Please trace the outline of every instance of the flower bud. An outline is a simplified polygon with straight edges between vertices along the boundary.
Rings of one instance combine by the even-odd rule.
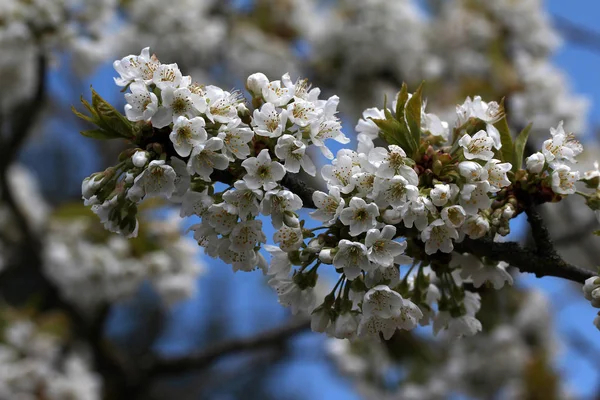
[[[531,173],[535,174],[539,174],[543,169],[545,163],[545,159],[544,155],[540,152],[537,152],[526,158],[526,169]]]
[[[142,168],[147,164],[148,160],[148,153],[145,151],[137,151],[137,152],[133,154],[132,159],[133,164],[135,167]]]
[[[262,89],[268,85],[269,81],[267,77],[262,73],[254,73],[247,78],[246,87],[253,97],[258,97],[262,96]]]
[[[104,177],[100,175],[96,175],[94,176],[85,178],[82,183],[82,196],[86,199],[90,199],[96,192],[96,191],[102,182]]]
[[[515,212],[515,210],[513,206],[509,202],[504,208],[502,213],[502,217],[507,220],[512,218],[514,216]]]
[[[319,252],[319,259],[322,263],[327,264],[332,264],[333,262],[333,258],[332,249],[324,249]]]

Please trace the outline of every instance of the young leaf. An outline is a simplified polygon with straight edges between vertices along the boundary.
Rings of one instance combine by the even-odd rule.
[[[404,117],[404,111],[408,97],[408,89],[407,84],[403,82],[400,92],[398,94],[396,101],[396,117],[400,122],[404,123],[403,119]],[[402,120],[399,119],[402,118]]]
[[[407,124],[413,140],[417,146],[420,144],[421,136],[421,122],[422,100],[422,88],[423,84],[421,84],[408,101],[406,107],[405,111]]]
[[[505,113],[504,116],[497,122],[493,125],[499,130],[502,147],[501,150],[502,161],[508,162],[512,162],[514,160],[513,153],[514,147]],[[504,114],[504,98],[499,106]]]
[[[102,123],[101,127],[108,131],[114,131],[115,137],[132,138],[133,136],[133,132],[132,123],[117,110],[100,96],[96,91],[92,89],[92,105]]]
[[[525,148],[532,125],[530,122],[519,134],[516,139],[514,145],[514,154],[513,165],[512,170],[515,172],[521,168],[522,166]]]
[[[91,129],[93,130],[88,130],[80,131],[81,135],[94,139],[99,139],[101,140],[114,139],[121,137],[115,133],[115,132],[103,130],[104,129]]]
[[[404,126],[398,121],[392,117],[391,119],[372,119],[375,124],[381,129],[381,137],[389,144],[397,145],[403,148],[407,154],[412,154],[417,147],[412,143],[412,139],[405,126]]]

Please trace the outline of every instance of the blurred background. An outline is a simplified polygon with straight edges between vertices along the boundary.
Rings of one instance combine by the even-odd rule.
[[[476,94],[495,102],[505,97],[513,132],[534,121],[532,153],[560,120],[585,144],[580,170],[585,172],[599,156],[598,145],[600,114],[600,2],[579,0],[205,0],[0,0],[0,399],[362,399],[600,399],[600,335],[592,323],[595,312],[583,298],[580,287],[555,278],[540,279],[515,273],[515,285],[500,291],[482,290],[483,307],[478,316],[485,328],[477,337],[456,342],[433,337],[428,327],[396,334],[390,341],[378,345],[346,342],[311,333],[305,316],[293,317],[279,303],[260,272],[234,274],[228,265],[204,256],[185,230],[197,220],[182,220],[160,201],[145,205],[140,237],[130,241],[106,232],[93,214],[81,204],[81,180],[113,164],[125,144],[91,140],[78,134],[88,127],[70,111],[82,95],[89,99],[91,86],[120,110],[126,102],[113,80],[112,62],[147,46],[165,63],[175,62],[198,83],[243,88],[247,75],[260,70],[273,80],[286,73],[307,78],[327,95],[338,94],[345,135],[353,137],[355,124],[365,107],[382,107],[384,96],[392,97],[404,81],[413,89],[424,79],[428,110],[451,122],[455,105]],[[591,269],[598,267],[600,240],[591,234],[598,222],[582,200],[575,197],[543,212],[561,255],[574,264]],[[510,240],[528,241],[527,224],[515,219]],[[189,363],[153,368],[156,358],[182,358]],[[317,178],[310,185],[323,186]]]

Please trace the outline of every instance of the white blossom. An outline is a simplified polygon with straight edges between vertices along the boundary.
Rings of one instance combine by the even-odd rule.
[[[334,257],[333,262],[334,267],[338,269],[342,269],[348,280],[355,280],[361,273],[361,271],[368,271],[371,267],[368,259],[366,246],[359,242],[352,242],[343,238],[338,245],[338,250]]]
[[[541,173],[544,167],[545,163],[545,157],[543,153],[537,152],[526,158],[526,168],[530,173],[537,174]]]
[[[317,191],[313,192],[312,198],[317,210],[310,213],[310,216],[315,219],[321,221],[327,226],[334,224],[338,218],[345,206],[345,201],[341,196],[339,188],[334,187],[327,193]]]
[[[134,179],[134,184],[127,194],[128,198],[135,202],[136,202],[146,196],[161,196],[168,197],[174,192],[175,188],[174,182],[176,177],[175,172],[172,167],[168,165],[162,160],[155,160],[150,162],[147,168]]]
[[[262,187],[265,190],[270,190],[276,187],[278,182],[283,178],[286,172],[282,165],[275,161],[271,161],[271,158],[267,149],[263,149],[257,157],[252,157],[247,159],[242,162],[242,166],[246,169],[247,173],[243,178],[246,182],[249,188],[254,189],[258,189]]]
[[[362,198],[354,197],[349,201],[349,206],[340,212],[340,221],[345,225],[349,226],[351,236],[356,236],[376,226],[376,217],[379,216],[379,210],[376,204],[371,203],[367,204]]]
[[[229,166],[229,159],[223,154],[217,152],[223,148],[223,142],[220,138],[212,137],[205,142],[205,143],[193,148],[188,164],[188,170],[190,174],[196,173],[205,181],[210,182],[211,180],[210,175],[213,173],[214,169],[223,170]]]
[[[180,116],[175,120],[172,131],[169,137],[174,146],[175,150],[180,156],[185,157],[189,156],[193,147],[199,146],[207,140],[207,134],[204,128],[205,124],[204,118],[196,117],[189,119],[183,116]]]
[[[284,135],[279,138],[275,147],[275,154],[279,159],[284,161],[284,166],[287,171],[294,173],[298,173],[301,167],[308,174],[315,177],[316,171],[316,167],[306,151],[306,146],[302,141],[296,140],[292,135]]]
[[[467,160],[480,159],[484,161],[489,161],[494,155],[492,149],[494,142],[485,131],[481,130],[472,137],[467,134],[464,135],[459,139],[458,144],[464,149],[464,156]]]
[[[129,87],[131,92],[125,94],[125,98],[128,104],[125,105],[125,113],[127,118],[131,121],[149,121],[156,113],[158,109],[158,97],[153,93],[148,91],[147,86],[142,82],[136,81],[131,83]]]
[[[274,138],[281,136],[286,128],[287,119],[288,119],[286,110],[278,111],[272,103],[266,103],[259,109],[254,110],[253,121],[254,130],[258,136],[259,135]]]
[[[576,188],[575,183],[579,180],[580,176],[578,171],[571,171],[570,167],[566,165],[560,165],[553,170],[551,177],[552,185],[552,189],[555,193],[562,194],[573,194],[576,192]]]
[[[367,256],[370,261],[383,267],[390,267],[396,262],[400,261],[398,258],[404,251],[407,245],[406,242],[397,242],[393,240],[396,233],[396,228],[391,225],[386,225],[381,230],[375,229],[368,230],[366,235],[365,242],[367,249]],[[411,261],[407,256],[399,263],[404,264]]]
[[[449,226],[441,219],[437,219],[427,226],[421,233],[421,239],[425,244],[425,252],[428,254],[435,254],[438,250],[449,254],[453,249],[453,244],[452,240],[458,239],[458,233],[455,228]]]

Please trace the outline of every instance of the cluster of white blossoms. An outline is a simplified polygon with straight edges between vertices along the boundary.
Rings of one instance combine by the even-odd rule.
[[[254,74],[248,78],[248,89],[256,102],[262,104],[251,114],[247,109],[240,93],[225,91],[215,86],[202,86],[192,82],[191,77],[182,75],[176,64],[162,64],[145,48],[139,56],[131,55],[113,64],[120,77],[115,79],[117,85],[130,88],[126,96],[125,114],[141,131],[138,137],[128,138],[146,147],[136,149],[116,167],[85,179],[82,188],[84,199],[109,230],[132,236],[137,236],[138,223],[135,217],[138,203],[144,198],[160,196],[181,204],[180,213],[182,217],[194,215],[202,217],[202,222],[192,227],[195,237],[211,256],[220,258],[233,265],[234,269],[252,270],[258,267],[266,269],[265,260],[256,250],[266,240],[259,215],[269,215],[279,233],[275,236],[290,248],[302,244],[302,233],[296,213],[303,205],[298,196],[283,188],[280,183],[286,172],[316,174],[316,168],[307,151],[308,146],[315,145],[327,156],[332,157],[324,142],[329,138],[345,144],[349,141],[341,132],[341,125],[336,113],[338,98],[334,96],[326,100],[319,100],[319,89],[310,87],[305,80],[292,81],[286,73],[281,80],[269,81],[264,74]],[[213,174],[216,170],[235,178],[230,187],[215,193]]]
[[[111,0],[3,0],[0,4],[0,51],[11,56],[0,59],[0,72],[7,92],[0,93],[0,106],[5,107],[14,105],[31,95],[37,82],[36,59],[41,53],[50,56],[52,50],[71,50],[75,69],[82,70],[101,61],[108,53],[105,40],[110,34],[109,24],[115,16],[116,4]]]
[[[411,95],[404,84],[390,109],[368,108],[356,126],[358,145],[356,150],[340,149],[335,158],[324,142],[329,139],[348,144],[337,116],[338,96],[319,100],[320,91],[305,80],[292,81],[286,73],[281,80],[271,81],[261,72],[250,75],[245,83],[252,100],[252,111],[248,109],[241,94],[195,83],[174,64],[163,64],[145,48],[139,56],[131,55],[115,62],[117,85],[130,89],[126,95],[125,118],[94,92],[91,105],[83,101],[92,116],[81,116],[100,128],[82,134],[103,138],[125,138],[136,146],[121,153],[119,164],[83,180],[82,195],[108,229],[129,236],[138,235],[137,206],[144,198],[159,196],[179,205],[180,217],[197,216],[202,220],[189,228],[210,257],[218,257],[238,271],[262,270],[270,276],[269,285],[276,290],[281,304],[291,307],[293,313],[311,313],[313,329],[339,338],[378,337],[390,338],[398,328],[407,330],[433,322],[433,332],[446,331],[451,337],[471,336],[482,329],[475,315],[480,307],[479,294],[464,289],[465,281],[477,288],[487,283],[497,289],[513,282],[507,264],[454,251],[457,242],[508,235],[510,220],[524,209],[523,197],[537,194],[547,202],[571,193],[579,176],[569,165],[581,151],[581,146],[559,126],[551,130],[552,138],[544,143],[543,152],[527,158],[527,171],[521,168],[527,129],[512,143],[502,105],[475,97],[456,107],[455,122],[452,126],[426,110],[420,88]],[[331,162],[319,171],[328,191],[310,191],[316,210],[310,216],[322,225],[309,230],[297,215],[308,195],[286,189],[286,174],[302,172],[315,176],[317,170],[306,149],[315,145]],[[321,304],[317,304],[314,287],[327,264],[337,272],[339,279]],[[268,245],[260,215],[269,216],[276,231],[273,237],[276,246]],[[262,247],[271,254],[270,267],[260,251]],[[385,147],[378,145],[379,138],[388,143]]]
[[[539,373],[541,366],[550,369],[557,354],[557,342],[553,332],[550,305],[544,294],[536,290],[520,293],[510,290],[502,306],[490,313],[494,325],[470,340],[431,342],[428,336],[416,335],[411,338],[411,350],[429,359],[429,355],[437,360],[437,355],[444,354],[444,358],[427,366],[420,362],[411,362],[402,354],[399,359],[393,356],[405,346],[404,340],[385,344],[328,340],[327,349],[338,370],[351,378],[362,399],[417,400],[446,399],[451,394],[459,397],[480,398],[492,395],[502,398],[524,398],[537,390],[526,377],[534,370]],[[563,387],[559,387],[560,398],[570,398]],[[541,356],[547,364],[542,366],[539,361]],[[404,373],[398,374],[398,368]]]
[[[47,276],[56,283],[64,297],[82,310],[93,313],[99,307],[129,298],[136,294],[143,282],[149,282],[164,302],[169,305],[190,298],[196,293],[197,281],[204,268],[199,256],[199,250],[194,241],[181,234],[179,216],[171,214],[165,219],[157,219],[144,223],[144,234],[134,241],[129,241],[121,236],[111,235],[98,235],[96,223],[88,218],[78,218],[71,220],[64,218],[56,218],[51,221],[45,245],[44,262],[44,270]]]
[[[60,338],[41,329],[29,319],[15,318],[5,319],[6,315],[3,315],[3,322],[0,334],[0,398],[7,399],[37,399],[41,398],[51,400],[76,399],[86,399],[93,400],[101,398],[101,380],[92,370],[88,362],[81,352],[73,350],[66,351]]]

